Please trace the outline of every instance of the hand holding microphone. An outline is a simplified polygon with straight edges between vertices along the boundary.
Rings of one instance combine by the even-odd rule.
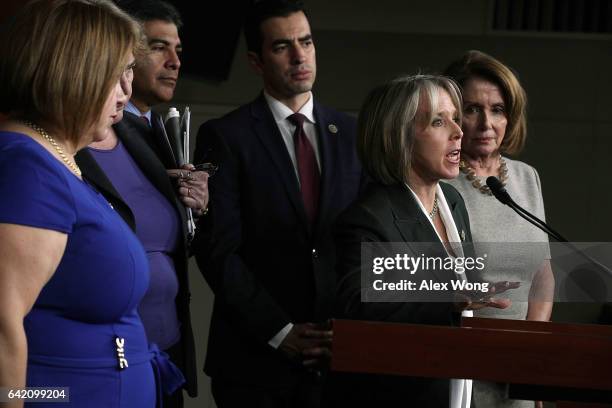
[[[198,216],[206,212],[208,203],[208,188],[207,183],[208,175],[202,172],[196,172],[194,166],[188,163],[189,159],[189,135],[190,111],[186,107],[183,120],[181,120],[179,111],[174,107],[170,107],[165,119],[164,128],[168,143],[173,156],[176,168],[167,171],[170,177],[177,179],[178,190],[180,198],[186,208],[187,224],[188,237],[193,238],[196,227],[192,210],[195,210]]]
[[[180,198],[184,205],[189,209],[195,210],[197,216],[201,215],[206,212],[209,200],[208,185],[209,174],[204,171],[199,171],[196,167],[191,164],[185,164],[179,169],[173,169],[167,170],[168,175],[172,178],[177,180],[178,190]]]

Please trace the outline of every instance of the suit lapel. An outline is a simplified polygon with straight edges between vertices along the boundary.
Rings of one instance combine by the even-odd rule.
[[[437,257],[444,259],[448,256],[433,227],[422,211],[412,193],[403,185],[397,184],[389,187],[389,195],[395,216],[395,224],[405,242],[414,254],[428,254],[427,257]],[[443,268],[441,269],[428,270],[427,279],[434,278],[441,282],[446,282],[454,279],[454,272]]]
[[[178,209],[184,228],[185,222],[185,213],[183,205],[180,203],[175,193],[175,190],[169,177],[166,172],[166,170],[154,152],[141,136],[143,130],[148,130],[134,127],[132,121],[122,121],[114,125],[115,132],[140,169],[160,193],[172,204]]]
[[[150,126],[135,115],[129,112],[124,112],[124,119],[120,122],[126,125],[130,132],[135,132],[145,141],[148,146],[156,155],[166,168],[174,168],[176,167],[172,151],[168,141],[164,136],[163,123],[160,115],[153,111],[151,113],[151,122]]]
[[[292,204],[297,212],[298,216],[309,232],[311,228],[307,218],[294,168],[286,147],[274,118],[262,94],[253,103],[251,107],[251,113],[254,119],[254,130],[258,138],[268,152],[274,164],[283,183]]]
[[[326,112],[316,101],[314,104],[314,114],[316,122],[318,140],[319,142],[319,151],[321,162],[321,178],[320,193],[318,211],[318,216],[316,224],[318,230],[320,226],[329,225],[328,219],[328,210],[330,207],[333,194],[334,180],[338,180],[337,173],[337,168],[338,160],[333,160],[339,156],[338,147],[338,135],[329,131],[331,125],[336,126],[331,121]],[[344,130],[335,128],[336,132]]]
[[[84,148],[78,152],[76,159],[78,165],[82,170],[84,178],[98,189],[104,196],[111,196],[117,200],[121,200],[121,197],[103,171],[99,166],[87,148]]]
[[[135,228],[135,222],[133,214],[131,210],[117,191],[102,169],[91,154],[87,147],[78,152],[75,158],[78,165],[82,169],[83,178],[102,194],[112,205],[130,227],[133,231]]]
[[[430,222],[426,219],[412,193],[405,187],[399,184],[388,186],[388,191],[395,218],[395,224],[402,237],[405,242],[435,242],[439,240]]]
[[[472,256],[474,253],[471,234],[468,222],[464,217],[465,206],[459,201],[455,199],[455,195],[447,193],[449,186],[444,183],[440,183],[441,187],[444,193],[460,237],[464,253],[464,256]]]
[[[414,254],[419,254],[426,253],[430,256],[436,256],[444,258],[448,256],[433,227],[420,208],[413,194],[404,185],[396,184],[388,187],[389,196],[395,217],[395,226],[399,232],[403,240]],[[450,279],[452,275],[442,272],[441,277],[445,280]]]

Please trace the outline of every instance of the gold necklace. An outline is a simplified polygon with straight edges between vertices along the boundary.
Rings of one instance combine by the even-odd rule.
[[[434,204],[431,212],[428,213],[430,219],[433,220],[437,213],[439,208],[437,196],[434,199]]]
[[[35,131],[41,135],[44,139],[48,141],[51,145],[57,152],[62,160],[77,176],[81,177],[82,173],[80,169],[76,163],[66,155],[63,148],[56,142],[54,138],[49,135],[43,128],[29,121],[25,120],[21,122]]]
[[[461,171],[465,174],[467,179],[471,182],[472,186],[478,190],[483,194],[488,195],[492,195],[490,188],[486,185],[482,185],[481,180],[476,176],[475,171],[472,167],[468,165],[464,159],[461,159],[459,167]],[[499,180],[504,187],[508,178],[508,172],[506,163],[503,157],[500,154],[499,158],[500,162],[499,175]]]

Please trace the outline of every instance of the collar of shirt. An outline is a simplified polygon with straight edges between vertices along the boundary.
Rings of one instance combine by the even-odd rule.
[[[291,109],[281,102],[264,91],[263,93],[266,100],[275,120],[277,123],[284,122],[288,117],[294,113]],[[303,114],[310,123],[316,123],[314,116],[313,107],[314,106],[312,94],[313,93],[309,92],[309,98],[307,102],[302,107],[298,112],[299,113]]]
[[[296,126],[286,118],[294,113],[291,109],[264,91],[264,96],[271,111],[289,155],[295,171],[296,176],[299,185],[299,177],[297,165],[297,161],[293,136]],[[310,91],[309,99],[305,105],[298,112],[306,116],[303,126],[304,131],[314,151],[319,171],[321,171],[321,160],[314,115],[313,106],[313,97]]]
[[[139,117],[143,116],[146,117],[149,122],[150,125],[151,123],[151,110],[147,111],[148,112],[143,113],[130,101],[129,100],[127,104],[124,109],[124,110],[133,114]]]

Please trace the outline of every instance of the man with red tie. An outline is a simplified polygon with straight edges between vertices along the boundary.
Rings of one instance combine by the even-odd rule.
[[[331,232],[336,216],[356,198],[362,184],[362,170],[355,151],[355,121],[351,117],[320,105],[310,92],[316,77],[315,47],[308,20],[301,3],[293,1],[265,0],[256,3],[248,13],[245,28],[249,64],[263,80],[263,91],[256,99],[221,118],[209,121],[201,126],[197,138],[195,162],[212,162],[220,167],[209,183],[210,193],[209,214],[201,219],[201,234],[195,248],[200,268],[215,294],[205,371],[212,379],[212,390],[218,407],[319,407],[322,376],[319,369],[330,355],[331,331],[326,322],[332,315],[335,293],[335,253]]]

